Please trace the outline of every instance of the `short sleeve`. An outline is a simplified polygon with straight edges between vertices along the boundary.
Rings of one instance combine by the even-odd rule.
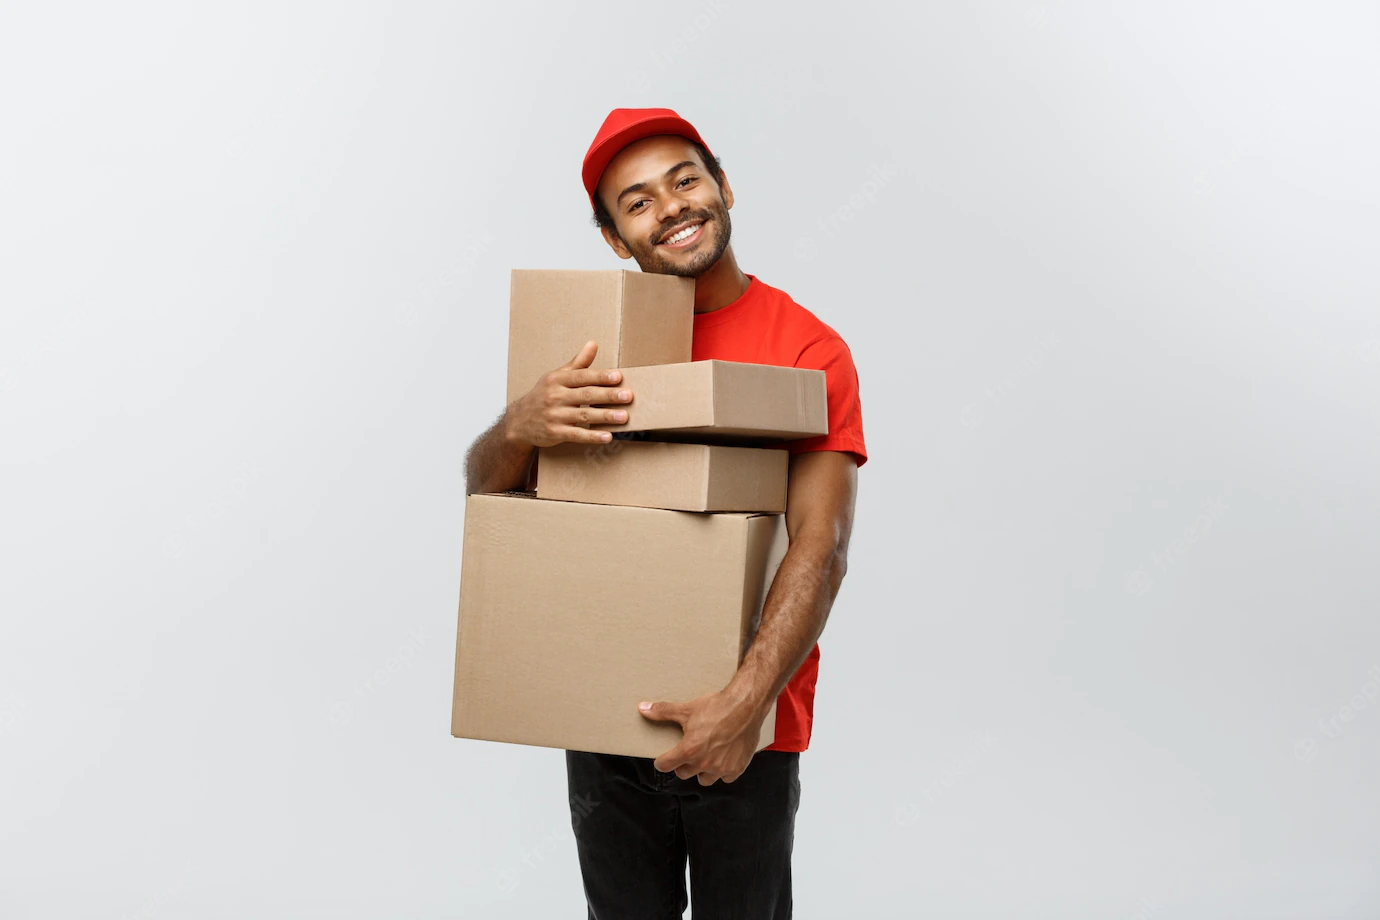
[[[850,351],[843,339],[835,335],[820,340],[806,347],[796,361],[794,367],[822,370],[826,376],[829,433],[825,435],[791,442],[788,448],[791,454],[825,450],[841,451],[853,454],[860,468],[866,461],[867,457],[864,439],[858,377]]]

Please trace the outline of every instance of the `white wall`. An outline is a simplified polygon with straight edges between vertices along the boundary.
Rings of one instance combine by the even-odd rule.
[[[1377,309],[1377,11],[1374,3],[848,4],[824,11],[716,0],[690,6],[589,4],[7,4],[0,13],[0,907],[5,918],[576,917],[583,911],[559,752],[453,740],[448,732],[466,445],[501,409],[509,268],[620,266],[589,224],[579,160],[608,108],[666,104],[696,122],[734,181],[735,250],[744,269],[789,292],[846,336],[859,365],[868,445],[849,576],[824,637],[814,745],[803,757],[796,865],[797,917],[1373,918],[1380,910],[1377,470],[1380,466],[1380,313]]]

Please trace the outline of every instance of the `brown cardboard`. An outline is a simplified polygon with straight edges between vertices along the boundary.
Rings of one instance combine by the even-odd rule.
[[[703,512],[785,512],[789,457],[786,450],[618,439],[602,445],[566,443],[539,450],[537,496],[546,499]]]
[[[761,605],[787,545],[783,515],[712,514],[544,500],[518,494],[477,494],[467,498],[451,734],[460,737],[654,758],[673,747],[682,736],[678,724],[649,721],[636,710],[640,700],[684,701],[722,689],[730,681],[760,622]],[[772,743],[775,727],[775,703],[764,722],[757,750]]]
[[[630,271],[513,270],[511,274],[507,403],[527,393],[544,374],[568,363],[588,340],[597,341],[599,348],[592,368],[687,362],[691,359],[695,283],[692,278]]]
[[[622,386],[633,391],[632,403],[618,406],[628,411],[627,423],[595,426],[616,431],[652,431],[693,437],[697,440],[732,439],[762,441],[794,439],[828,434],[828,419],[824,371],[713,360],[686,363],[622,368]]]

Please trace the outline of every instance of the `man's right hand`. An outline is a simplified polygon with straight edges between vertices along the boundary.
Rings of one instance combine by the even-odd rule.
[[[512,404],[508,411],[506,434],[510,440],[534,447],[548,447],[562,442],[606,443],[612,440],[612,432],[591,430],[588,426],[598,424],[620,424],[628,419],[624,409],[594,408],[599,405],[631,402],[632,392],[615,388],[622,378],[618,370],[589,370],[597,352],[597,344],[590,340],[570,362],[544,375],[530,391]]]

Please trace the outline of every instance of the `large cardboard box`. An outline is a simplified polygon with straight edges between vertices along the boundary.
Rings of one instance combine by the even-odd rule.
[[[685,277],[628,271],[513,270],[511,275],[507,403],[527,393],[544,374],[567,363],[587,341],[595,340],[600,346],[592,368],[614,368],[623,365],[650,365],[691,361],[695,280]]]
[[[595,426],[616,431],[656,431],[659,437],[674,435],[705,442],[722,441],[766,442],[828,434],[828,412],[824,371],[713,360],[686,363],[622,368],[622,387],[632,390],[632,402],[618,407],[629,411],[626,423]]]
[[[648,721],[636,708],[641,700],[685,701],[723,688],[730,681],[760,622],[761,605],[787,545],[783,515],[697,514],[677,511],[543,500],[518,494],[477,494],[467,498],[461,580],[452,731],[454,736],[653,758],[672,748],[682,736],[678,724]],[[775,726],[775,703],[764,721],[758,750],[772,743]]]
[[[539,450],[537,496],[545,499],[706,512],[784,512],[786,506],[789,454],[781,449],[726,446],[617,439],[607,444],[594,445],[566,443]]]

